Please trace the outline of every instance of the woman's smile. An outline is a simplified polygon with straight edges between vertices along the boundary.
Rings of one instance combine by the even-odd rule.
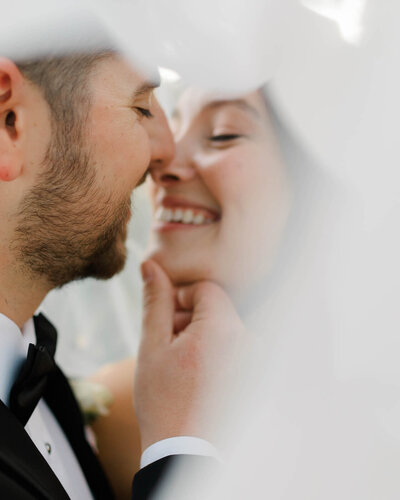
[[[220,214],[215,210],[203,205],[178,197],[166,196],[161,200],[156,209],[154,215],[155,224],[154,230],[163,232],[176,230],[200,228],[217,222],[220,218]]]

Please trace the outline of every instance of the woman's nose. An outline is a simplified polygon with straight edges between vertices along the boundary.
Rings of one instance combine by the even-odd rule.
[[[175,154],[171,161],[167,163],[152,163],[150,167],[150,173],[154,182],[159,185],[167,186],[191,180],[197,175],[196,170],[191,157],[189,146],[183,137],[180,141],[175,144]]]
[[[196,175],[196,171],[189,160],[179,153],[179,146],[177,146],[175,156],[171,162],[162,164],[152,164],[150,168],[150,173],[155,183],[159,185],[170,185],[191,180]]]

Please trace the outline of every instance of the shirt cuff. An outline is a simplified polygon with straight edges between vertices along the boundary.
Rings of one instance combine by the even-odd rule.
[[[167,456],[174,455],[197,455],[213,457],[220,461],[221,460],[217,450],[212,444],[205,440],[200,438],[188,436],[177,436],[159,441],[146,448],[142,454],[140,464],[140,468],[143,468],[150,464]]]

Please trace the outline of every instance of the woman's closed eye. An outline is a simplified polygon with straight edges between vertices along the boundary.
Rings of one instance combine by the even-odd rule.
[[[214,135],[210,137],[209,138],[210,141],[215,142],[225,142],[237,139],[243,136],[239,134],[217,134],[219,135]]]

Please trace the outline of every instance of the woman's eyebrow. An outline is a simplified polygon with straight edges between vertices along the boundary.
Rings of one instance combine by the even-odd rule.
[[[261,119],[261,116],[258,110],[250,104],[244,99],[235,99],[233,100],[229,99],[224,100],[216,100],[209,103],[205,105],[204,109],[214,109],[225,106],[231,105],[239,108],[245,111],[250,113],[258,119]]]

